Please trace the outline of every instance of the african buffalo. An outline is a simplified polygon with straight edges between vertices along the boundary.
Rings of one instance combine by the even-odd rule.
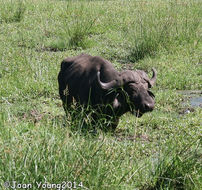
[[[58,76],[59,90],[60,97],[63,103],[63,106],[66,112],[67,112],[74,99],[78,103],[85,106],[90,105],[100,113],[104,114],[106,118],[110,118],[114,121],[112,127],[115,129],[118,123],[118,118],[125,113],[129,111],[136,114],[137,118],[141,116],[146,112],[153,111],[155,102],[154,99],[154,95],[149,89],[155,84],[157,73],[155,69],[152,69],[153,75],[150,80],[148,76],[144,71],[140,70],[130,71],[132,70],[125,70],[121,72],[117,71],[110,62],[98,56],[93,56],[85,54],[83,54],[73,57],[69,57],[63,60],[61,64],[61,69]],[[97,117],[93,118],[97,120]]]

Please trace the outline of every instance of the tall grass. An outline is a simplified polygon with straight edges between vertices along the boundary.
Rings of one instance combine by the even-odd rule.
[[[50,48],[58,50],[73,49],[81,48],[86,49],[84,48],[90,47],[91,42],[88,38],[91,33],[94,26],[97,18],[94,18],[92,13],[93,9],[91,4],[86,2],[87,1],[82,1],[77,3],[73,1],[68,1],[65,11],[61,16],[63,20],[62,25],[62,26],[56,40],[52,41],[49,45]]]
[[[140,7],[140,8],[134,16],[134,20],[131,24],[125,35],[129,37],[129,43],[131,50],[130,49],[129,59],[134,62],[147,56],[155,55],[158,51],[164,49],[168,51],[174,51],[176,46],[179,46],[184,44],[191,43],[197,45],[201,38],[201,23],[200,19],[202,15],[201,14],[201,10],[202,4],[200,3],[193,4],[192,2],[182,2],[177,3],[171,2],[163,5],[161,1],[160,4],[147,3]],[[150,9],[145,8],[150,5]]]
[[[1,121],[6,121],[0,123],[1,148],[0,161],[0,187],[4,190],[4,182],[9,182],[16,181],[23,184],[33,184],[33,189],[37,189],[37,183],[58,184],[64,182],[74,182],[78,185],[82,182],[84,187],[90,189],[132,189],[136,188],[143,189],[198,189],[200,186],[199,176],[200,178],[200,156],[198,150],[199,140],[191,144],[179,147],[179,145],[171,143],[161,144],[161,150],[155,150],[155,154],[145,155],[142,151],[148,149],[139,142],[133,142],[126,138],[125,140],[119,141],[112,136],[101,132],[96,135],[81,135],[81,133],[71,131],[64,127],[59,127],[56,122],[51,122],[47,119],[42,122],[49,122],[50,127],[44,126],[40,124],[36,125],[33,123],[25,123],[21,122],[13,127],[8,125],[7,117],[1,114]]]
[[[159,189],[197,189],[200,185],[198,177],[200,176],[201,167],[200,166],[201,158],[200,160],[200,155],[198,151],[200,142],[200,140],[195,141],[197,142],[193,142],[185,147],[179,150],[178,146],[173,147],[173,144],[169,144],[167,150],[166,149],[156,157],[152,159],[154,161],[150,162],[153,164],[150,170],[150,174],[149,174],[151,182],[151,185],[147,186],[144,187],[147,189],[152,189],[150,190]]]
[[[15,22],[19,22],[23,19],[26,8],[23,2],[23,0],[16,0],[18,1],[8,0],[10,1],[6,1],[0,2],[0,23],[4,22],[9,23]]]

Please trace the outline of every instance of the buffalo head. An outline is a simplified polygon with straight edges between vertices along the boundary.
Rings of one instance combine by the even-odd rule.
[[[100,77],[100,72],[97,73],[97,77],[98,81],[99,84],[102,89],[107,91],[111,91],[115,89],[117,90],[117,93],[114,99],[113,104],[113,108],[115,109],[119,108],[120,115],[128,111],[135,114],[137,117],[141,117],[145,112],[153,111],[155,103],[154,99],[154,95],[150,90],[150,88],[154,85],[156,81],[157,72],[153,67],[152,72],[153,70],[153,75],[151,79],[148,76],[144,71],[140,70],[133,71],[127,70],[121,72],[119,77],[117,80],[113,80],[107,83],[101,82]]]

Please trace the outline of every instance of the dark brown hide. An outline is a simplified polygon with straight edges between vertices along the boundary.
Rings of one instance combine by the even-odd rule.
[[[135,112],[138,117],[144,113],[150,111],[154,110],[154,96],[149,89],[153,86],[156,80],[156,71],[157,70],[153,69],[153,76],[151,80],[144,71],[140,70],[133,71],[127,70],[120,72],[117,71],[110,62],[98,56],[92,56],[85,54],[81,54],[81,55],[69,58],[64,59],[61,65],[61,69],[58,76],[59,89],[59,93],[62,100],[65,111],[68,111],[68,107],[72,104],[73,98],[80,104],[85,106],[88,104],[105,114],[108,118],[112,117],[114,121],[118,121],[118,118],[125,113],[129,111],[133,113]]]

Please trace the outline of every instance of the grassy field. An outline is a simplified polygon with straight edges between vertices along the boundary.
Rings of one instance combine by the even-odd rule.
[[[0,162],[0,189],[26,189],[55,189],[61,186],[67,189],[114,190],[127,190],[184,189],[197,190],[202,187],[201,146],[202,112],[200,106],[185,112],[189,107],[186,97],[178,91],[187,90],[201,90],[202,80],[202,2],[198,0],[150,0],[140,1],[132,0],[100,1],[43,0],[0,0]],[[97,134],[92,134],[81,130],[85,117],[82,117],[85,112],[75,114],[72,120],[66,118],[58,93],[57,75],[59,71],[61,61],[68,56],[78,55],[83,52],[93,55],[99,55],[111,61],[118,70],[129,68],[143,69],[151,74],[151,68],[155,67],[158,72],[158,79],[153,91],[156,96],[156,107],[154,111],[138,119],[129,114],[124,115],[114,133],[98,130]]]

